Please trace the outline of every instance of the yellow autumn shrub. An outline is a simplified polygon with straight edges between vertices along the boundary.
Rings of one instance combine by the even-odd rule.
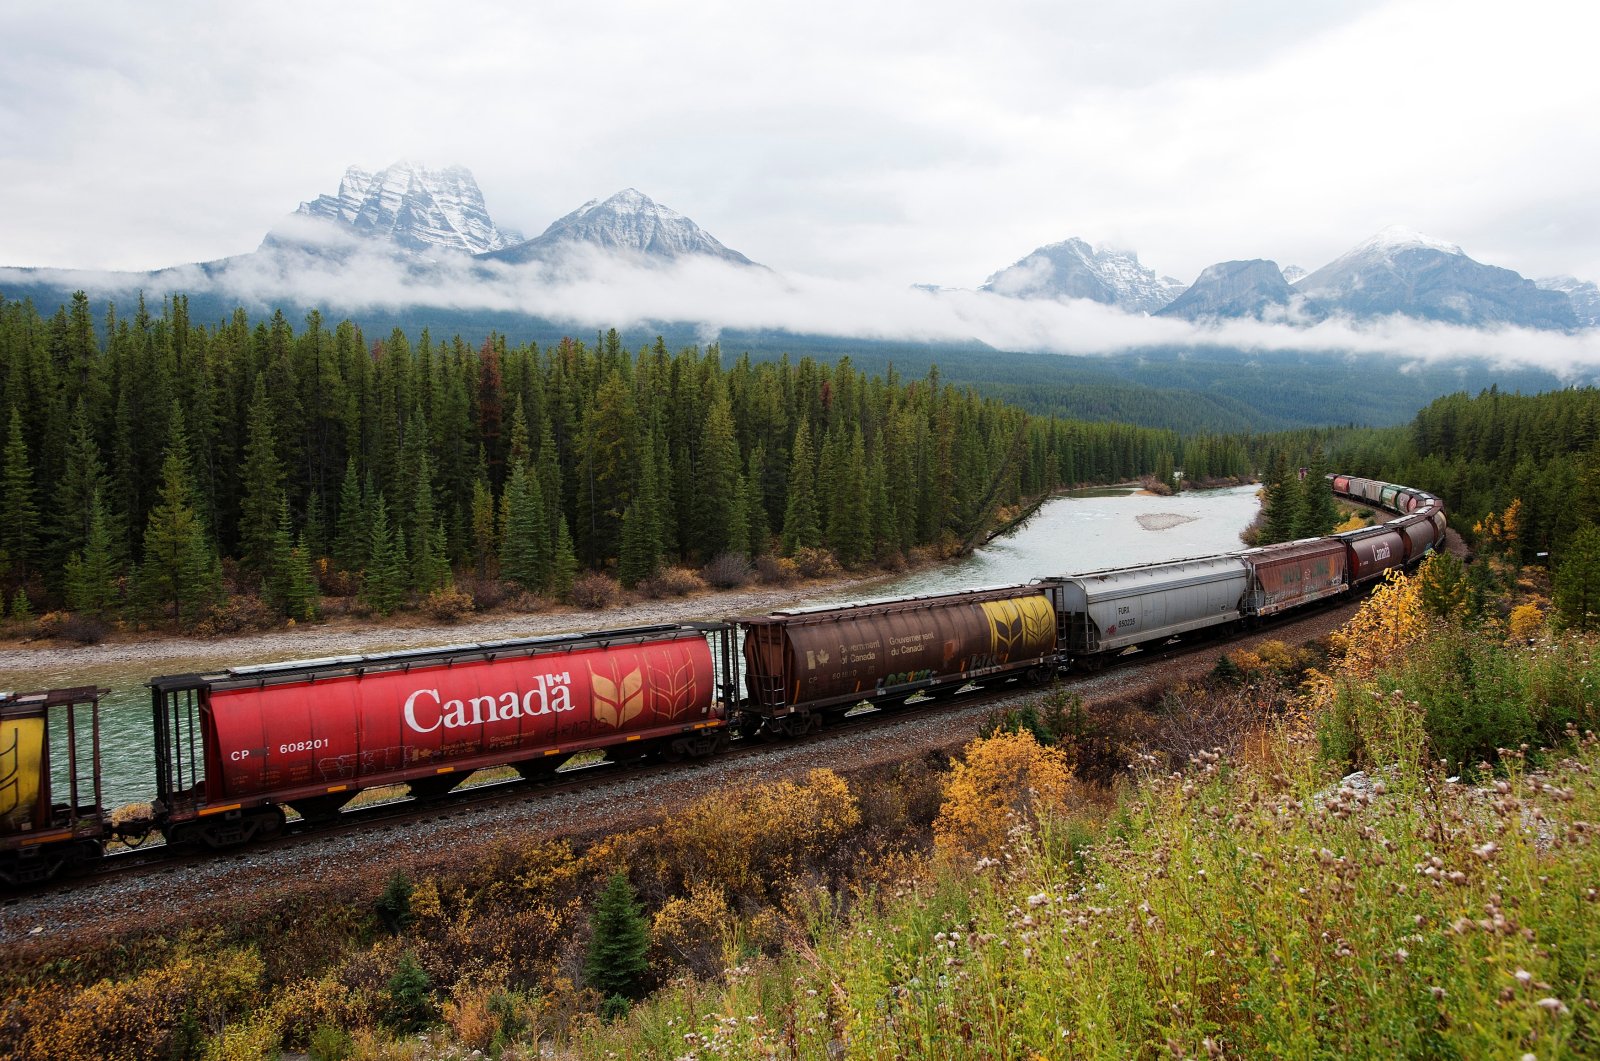
[[[1342,671],[1349,677],[1367,677],[1380,667],[1390,663],[1399,653],[1422,637],[1427,627],[1427,616],[1422,604],[1419,580],[1391,568],[1353,618],[1333,636],[1332,643]]]
[[[964,761],[956,760],[944,788],[944,800],[934,827],[936,849],[945,855],[997,856],[1007,843],[1011,829],[1018,826],[1033,827],[1043,814],[1065,810],[1075,793],[1071,762],[1063,748],[1041,746],[1030,732],[1003,733],[969,744]]]
[[[102,1058],[114,1061],[162,1056],[179,1046],[180,1025],[187,1014],[202,1027],[224,1027],[232,1015],[246,1011],[259,1001],[265,964],[253,947],[218,947],[215,937],[187,936],[177,942],[165,960],[129,976],[95,982],[74,993],[50,1012],[37,1012],[24,1040],[27,1057],[41,1061],[53,1058]]]
[[[687,895],[668,900],[655,915],[650,932],[652,948],[658,958],[668,964],[686,968],[705,976],[713,975],[724,966],[723,955],[726,931],[735,920],[722,888],[702,882],[695,884]]]
[[[697,884],[719,886],[732,895],[774,895],[795,878],[818,871],[835,843],[860,823],[860,811],[846,781],[829,769],[816,769],[799,783],[787,780],[752,786],[733,795],[721,794],[705,797],[661,825],[649,839],[657,870],[671,882],[687,890]]]
[[[1534,639],[1545,631],[1545,614],[1536,604],[1529,602],[1518,605],[1512,610],[1508,623],[1508,639],[1513,642],[1524,642]]]

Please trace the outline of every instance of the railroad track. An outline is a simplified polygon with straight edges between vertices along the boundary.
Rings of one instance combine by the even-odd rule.
[[[443,796],[422,799],[404,796],[340,811],[336,820],[311,823],[291,819],[280,832],[233,848],[173,847],[159,841],[111,853],[90,869],[7,893],[0,906],[13,907],[34,896],[92,893],[99,885],[151,876],[183,877],[183,869],[289,850],[299,845],[350,835],[373,837],[419,825],[460,821],[509,804],[557,800],[572,793],[603,794],[607,788],[656,779],[681,779],[685,772],[714,763],[731,765],[796,746],[823,752],[830,744],[868,740],[873,732],[913,720],[968,713],[981,706],[997,707],[1040,693],[1044,687],[1016,679],[991,687],[959,687],[919,700],[858,709],[803,738],[770,737],[743,738],[733,732],[728,750],[711,760],[657,761],[629,764],[606,761],[570,769],[548,778],[491,780],[461,788]],[[1095,670],[1067,676],[1059,683],[1067,689],[1123,671],[1133,672],[1203,653],[1215,653],[1227,644],[1312,618],[1321,610],[1291,614],[1248,630],[1219,632],[1119,655]],[[1326,610],[1353,610],[1356,601],[1345,601]]]

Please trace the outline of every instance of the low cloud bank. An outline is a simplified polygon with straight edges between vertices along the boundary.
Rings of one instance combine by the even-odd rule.
[[[185,266],[150,274],[0,269],[0,292],[16,283],[82,288],[99,297],[213,291],[255,310],[287,303],[330,306],[357,316],[362,309],[421,305],[459,311],[481,310],[531,314],[586,332],[598,327],[626,328],[662,321],[693,322],[707,340],[724,330],[776,330],[872,339],[930,342],[978,341],[1003,350],[1107,356],[1149,347],[1223,347],[1263,352],[1380,354],[1406,361],[1482,360],[1503,366],[1540,368],[1566,379],[1590,378],[1600,367],[1600,329],[1573,334],[1516,328],[1476,329],[1396,317],[1363,323],[1340,318],[1314,322],[1237,320],[1201,323],[1134,315],[1090,301],[1021,300],[987,292],[876,285],[774,273],[700,258],[667,264],[586,253],[569,254],[559,261],[512,265],[456,259],[423,264],[389,254],[371,244],[354,243],[306,250],[285,246],[202,266]]]

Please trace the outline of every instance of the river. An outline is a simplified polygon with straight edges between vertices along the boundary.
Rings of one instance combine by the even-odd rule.
[[[1123,488],[1089,491],[1049,501],[1022,527],[960,561],[869,584],[871,598],[896,597],[1023,582],[1033,578],[1212,554],[1242,547],[1238,536],[1259,510],[1255,486],[1244,486],[1161,497]],[[109,808],[149,798],[152,790],[150,693],[144,683],[154,674],[122,664],[98,664],[30,669],[9,668],[0,679],[0,688],[18,690],[99,684],[112,690],[102,702],[101,752],[104,769],[104,802]],[[160,674],[211,671],[230,665],[268,661],[271,657],[244,658],[225,641],[191,657],[162,659]],[[816,604],[863,598],[860,585],[850,590],[821,595],[805,603]],[[629,617],[620,611],[611,625],[626,625]],[[330,644],[327,651],[312,654],[338,654],[339,646]],[[57,776],[58,791],[64,791],[65,778]]]

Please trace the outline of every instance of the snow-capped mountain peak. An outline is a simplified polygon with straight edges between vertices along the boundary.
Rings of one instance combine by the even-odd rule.
[[[375,173],[353,165],[346,170],[336,195],[324,195],[299,205],[296,215],[328,221],[353,234],[424,254],[448,251],[475,254],[511,246],[523,241],[519,232],[498,228],[490,217],[472,172],[461,165],[435,170],[405,159]]]
[[[1321,311],[1361,318],[1398,314],[1468,326],[1516,325],[1539,328],[1570,328],[1578,324],[1569,301],[1562,293],[1542,290],[1513,271],[1480,263],[1469,257],[1457,245],[1428,237],[1407,228],[1387,228],[1296,283],[1294,288]]]
[[[1385,228],[1355,248],[1350,254],[1353,255],[1368,251],[1386,252],[1422,248],[1452,255],[1464,255],[1462,248],[1458,245],[1434,238],[1406,226],[1393,225]]]
[[[1012,265],[989,276],[980,289],[1014,298],[1037,299],[1079,298],[1114,305],[1133,312],[1154,312],[1174,299],[1186,286],[1170,277],[1161,277],[1140,263],[1135,252],[1094,247],[1077,237],[1040,247]]]
[[[1600,286],[1591,281],[1581,281],[1571,276],[1559,276],[1539,279],[1534,282],[1540,289],[1558,292],[1567,296],[1580,327],[1600,327]]]
[[[586,246],[613,253],[619,252],[649,259],[673,259],[695,256],[712,257],[739,264],[755,265],[748,257],[723,245],[688,217],[656,202],[634,188],[627,188],[603,200],[591,200],[551,224],[541,235],[518,246],[496,251],[485,256],[499,261],[518,262],[552,259],[575,247]]]

